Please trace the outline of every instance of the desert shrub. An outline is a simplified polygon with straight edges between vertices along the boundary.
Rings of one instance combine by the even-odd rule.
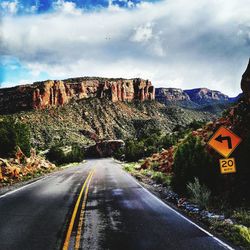
[[[239,225],[234,225],[234,241],[239,243],[239,245],[243,243],[244,246],[248,246],[249,250],[250,248],[250,228],[245,227],[247,226]]]
[[[171,181],[171,176],[165,174],[161,172],[152,172],[152,176],[151,177],[156,183],[166,185],[164,186],[169,186]]]
[[[125,149],[125,159],[128,161],[136,161],[142,158],[145,154],[145,152],[144,143],[139,141],[139,142],[135,140],[130,140],[126,142]]]
[[[157,131],[152,130],[152,134],[144,132],[139,138],[127,140],[125,143],[125,147],[115,154],[116,158],[132,162],[149,156],[153,154],[154,153],[159,152],[163,148],[167,148],[173,145],[176,141],[176,136],[174,135],[165,135],[163,136]]]
[[[218,168],[214,168],[215,164],[205,149],[205,148],[200,139],[200,138],[193,136],[190,134],[183,142],[179,144],[174,156],[173,173],[172,188],[177,192],[183,194],[187,194],[187,184],[190,182],[194,182],[194,178],[197,177],[200,181],[202,183],[209,187],[210,189],[217,185],[218,180],[216,176],[219,176]]]
[[[16,152],[18,145],[20,148],[26,156],[30,156],[30,151],[31,147],[30,140],[30,131],[28,127],[24,124],[17,122],[12,119],[6,119],[0,122],[0,142],[1,140],[0,149],[0,156],[5,158],[12,157]]]
[[[245,209],[241,209],[234,211],[234,212],[232,216],[232,218],[236,220],[239,223],[244,225],[248,227],[250,227],[250,211],[244,210]]]
[[[128,164],[124,164],[123,167],[124,170],[131,173],[134,172],[136,164],[137,163],[126,163]]]
[[[65,159],[65,155],[63,150],[58,146],[52,146],[46,156],[48,159],[50,161],[59,165],[63,163]]]
[[[84,158],[84,154],[82,149],[78,146],[74,145],[71,150],[70,152],[65,154],[63,150],[60,146],[57,145],[50,148],[49,152],[46,155],[47,159],[52,162],[58,165],[67,164],[65,163],[79,162],[83,160]]]
[[[177,136],[174,134],[166,134],[166,135],[162,137],[160,143],[161,141],[161,146],[166,149],[176,144],[177,140],[178,140],[178,136]]]
[[[155,171],[158,171],[160,165],[158,161],[155,161],[151,163],[150,168]]]
[[[71,150],[67,155],[66,153],[65,160],[66,164],[68,161],[68,163],[73,162],[79,162],[83,160],[84,158],[84,152],[82,148],[77,145],[73,145]]]
[[[213,222],[212,223],[212,228],[216,230],[218,232],[223,235],[228,239],[238,246],[244,247],[244,249],[250,249],[250,229],[245,226],[236,224],[233,225],[224,223],[219,221],[215,221]]]
[[[196,130],[200,128],[204,125],[206,124],[204,123],[206,122],[202,121],[193,120],[192,122],[188,124],[187,128],[192,130]]]
[[[187,188],[191,198],[191,201],[197,204],[203,208],[208,208],[209,203],[210,199],[211,191],[204,185],[200,184],[198,177],[197,179],[196,177],[193,183],[191,183],[191,182],[187,184]]]

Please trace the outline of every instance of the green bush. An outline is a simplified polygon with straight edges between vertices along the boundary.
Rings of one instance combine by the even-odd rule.
[[[167,148],[173,145],[176,141],[176,136],[174,135],[163,135],[165,136],[160,135],[156,130],[154,133],[150,134],[145,133],[140,136],[139,138],[127,140],[125,143],[125,147],[117,152],[114,156],[119,159],[125,160],[131,162],[138,161],[138,160],[149,156],[153,154],[154,153],[158,152],[163,148]]]
[[[211,221],[212,226],[210,227],[213,229],[224,236],[228,239],[233,243],[238,246],[244,247],[244,249],[250,249],[250,229],[242,225],[232,224],[234,225],[229,224],[219,221]]]
[[[156,183],[166,185],[164,186],[169,186],[171,181],[171,176],[165,174],[161,172],[152,172],[152,176],[151,177]]]
[[[69,152],[66,156],[66,162],[79,162],[83,160],[84,158],[84,152],[82,148],[76,145],[73,145],[72,148],[71,152]]]
[[[239,225],[234,225],[234,233],[233,237],[235,242],[239,244],[239,245],[242,244],[245,246],[248,246],[248,249],[250,249],[250,228],[245,227],[247,226]]]
[[[236,220],[239,223],[244,225],[248,227],[250,227],[250,211],[242,210],[244,209],[240,209],[236,211],[234,211],[232,218]]]
[[[155,171],[158,171],[159,169],[160,164],[159,163],[158,161],[155,161],[151,163],[150,168]]]
[[[191,201],[198,205],[202,208],[206,208],[207,210],[210,200],[211,191],[204,185],[200,184],[199,179],[197,178],[195,178],[194,183],[188,183],[187,186],[188,192],[190,193]]]
[[[173,173],[172,188],[177,192],[183,194],[187,194],[187,184],[190,182],[194,182],[194,178],[197,177],[200,181],[202,183],[209,187],[210,191],[214,185],[217,186],[217,176],[219,176],[218,168],[214,167],[216,166],[212,159],[206,151],[204,146],[199,138],[194,136],[190,135],[184,139],[184,141],[179,144],[174,156]]]
[[[61,148],[57,146],[52,146],[54,147],[51,147],[49,151],[46,156],[47,156],[48,160],[59,165],[63,163],[64,163],[65,160],[65,156],[64,152]]]
[[[123,166],[124,170],[131,173],[135,171],[135,169],[136,163],[128,163],[124,165]]]
[[[5,158],[12,157],[15,155],[18,145],[25,155],[29,157],[30,155],[31,144],[30,143],[30,131],[28,127],[24,124],[23,124],[12,119],[6,119],[0,122],[0,142],[1,140],[0,149],[0,156]]]
[[[60,165],[75,162],[79,162],[83,160],[84,158],[84,153],[82,149],[78,146],[74,145],[69,153],[65,154],[62,148],[58,146],[52,146],[46,156],[48,159],[50,161],[58,165]]]

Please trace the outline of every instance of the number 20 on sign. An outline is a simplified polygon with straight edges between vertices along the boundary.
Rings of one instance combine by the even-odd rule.
[[[235,173],[236,172],[235,159],[233,158],[228,158],[224,159],[220,159],[220,168],[221,174]]]

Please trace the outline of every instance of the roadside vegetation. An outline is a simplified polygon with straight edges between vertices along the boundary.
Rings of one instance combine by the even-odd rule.
[[[185,127],[177,124],[172,133],[162,135],[162,131],[154,128],[140,131],[142,132],[135,138],[125,141],[125,147],[117,152],[118,153],[114,156],[119,159],[123,159],[129,162],[134,162],[144,158],[148,157],[154,153],[159,152],[164,148],[168,148],[174,145],[186,134],[193,130],[198,128],[204,124],[204,122],[194,120],[190,124]]]
[[[56,166],[45,159],[41,156],[37,155],[35,150],[31,148],[30,130],[26,125],[11,118],[7,118],[0,121],[0,183],[0,187],[7,186],[14,183],[22,181],[27,181],[33,178],[35,178],[55,170]]]
[[[129,141],[126,145],[123,154],[124,160],[128,162],[124,165],[124,169],[132,174],[140,181],[154,183],[162,186],[173,192],[179,197],[177,201],[173,198],[174,204],[188,212],[185,208],[190,207],[194,208],[189,214],[198,218],[206,224],[212,230],[228,239],[233,243],[246,249],[250,249],[250,213],[249,209],[250,201],[249,185],[250,171],[249,167],[250,157],[249,153],[250,143],[250,135],[249,130],[245,135],[245,137],[241,145],[231,156],[237,158],[237,174],[231,175],[221,175],[219,168],[219,155],[208,150],[206,138],[210,137],[209,132],[205,131],[205,137],[203,137],[204,130],[201,129],[202,123],[193,122],[185,128],[181,127],[176,127],[175,132],[171,134],[162,136],[156,131],[148,133],[144,136]],[[200,217],[193,211],[199,211]],[[209,123],[204,126],[212,126]],[[191,131],[197,131],[195,134]],[[195,136],[200,133],[201,136]]]
[[[75,145],[71,146],[66,152],[59,147],[52,147],[48,152],[46,158],[39,154],[37,154],[35,149],[31,147],[31,141],[30,130],[28,126],[12,118],[8,117],[0,121],[0,187],[7,186],[17,182],[26,181],[39,177],[52,171],[56,170],[58,166],[65,164],[82,161],[84,157],[83,150],[79,146]]]
[[[19,147],[26,156],[30,156],[30,151],[31,147],[30,140],[30,131],[28,127],[24,124],[15,121],[14,119],[9,118],[1,121],[0,122],[0,141],[1,139],[0,148],[0,157],[5,158],[13,157],[16,153],[18,148]]]
[[[67,151],[62,148],[64,147],[56,146],[51,147],[46,155],[47,159],[57,165],[62,165],[71,163],[75,162],[79,162],[83,161],[84,157],[84,153],[82,148],[77,145],[74,145],[69,148],[71,149]]]

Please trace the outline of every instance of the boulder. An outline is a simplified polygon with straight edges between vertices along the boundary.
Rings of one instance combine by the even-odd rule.
[[[114,155],[117,151],[125,146],[125,144],[123,140],[105,140],[98,142],[94,145],[87,148],[85,153],[87,157],[110,157]]]

